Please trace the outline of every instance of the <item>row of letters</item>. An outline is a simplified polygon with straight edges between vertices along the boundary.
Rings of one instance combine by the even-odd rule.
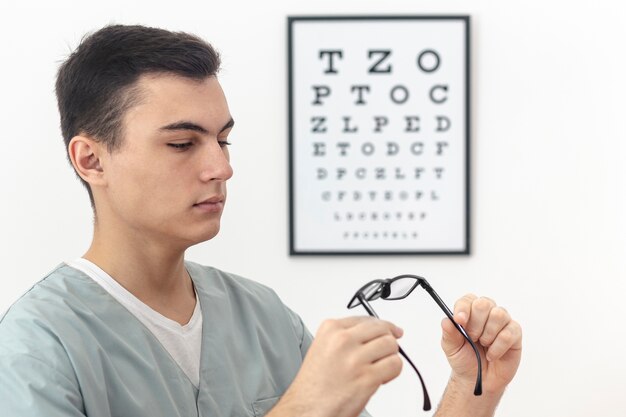
[[[367,57],[369,61],[367,69],[367,73],[372,74],[393,74],[393,63],[392,61],[393,49],[369,49],[367,52]],[[339,68],[344,57],[344,51],[341,49],[320,49],[318,57],[324,65],[323,73],[329,75],[336,75],[340,73]],[[416,67],[424,73],[428,74],[436,72],[439,68],[441,64],[441,58],[439,52],[433,49],[425,49],[416,54],[415,61]]]
[[[428,177],[430,172],[430,177],[440,181],[443,177],[446,168],[440,167],[435,167],[431,169],[427,169],[423,167],[415,167],[409,170],[402,167],[397,167],[394,169],[390,169],[383,167],[367,168],[361,167],[353,169],[349,169],[342,167],[335,168],[331,170],[319,166],[316,171],[316,179],[321,181],[334,179],[339,181],[351,178],[355,178],[359,180],[365,180],[369,179],[380,180],[391,180],[424,179]]]
[[[394,191],[390,190],[380,191],[341,190],[333,191],[326,190],[321,193],[321,200],[325,202],[382,202],[415,201],[436,201],[440,199],[439,191],[434,190],[410,190]]]
[[[366,99],[372,94],[372,86],[365,84],[354,84],[347,87],[349,93],[354,99],[353,105],[364,106],[370,102]],[[313,95],[313,101],[310,103],[315,106],[323,106],[332,101],[333,93],[331,86],[327,85],[312,85]],[[400,83],[389,88],[388,95],[391,102],[397,105],[402,105],[407,103],[411,97],[411,93],[408,87]],[[440,105],[445,103],[448,99],[448,94],[450,88],[448,84],[434,84],[428,89],[427,98],[434,104]],[[377,105],[380,102],[376,101]]]
[[[341,141],[334,144],[333,154],[341,157],[352,156],[356,153],[365,156],[370,156],[382,153],[386,156],[395,156],[399,154],[403,148],[408,149],[411,154],[415,156],[425,155],[425,151],[429,150],[428,154],[442,156],[450,144],[446,141],[437,141],[433,143],[427,144],[421,141],[413,142],[409,144],[403,144],[396,142],[388,142],[376,145],[372,142],[365,142],[359,145],[354,145],[350,142]],[[324,157],[328,155],[329,151],[329,145],[325,142],[312,142],[313,151],[312,156],[317,157]]]
[[[377,212],[372,212],[335,212],[332,218],[336,221],[389,221],[394,220],[398,221],[403,220],[413,221],[426,219],[427,215],[426,212],[414,213],[416,212],[404,212],[400,211],[394,212]]]
[[[360,131],[360,126],[352,121],[352,116],[342,116],[341,129],[336,122],[335,124],[329,123],[328,116],[317,115],[310,118],[311,133],[324,134],[329,132],[329,125],[333,128],[331,132],[352,133],[356,133]],[[418,115],[405,115],[403,122],[403,133],[416,133],[421,132],[421,117]],[[438,133],[447,132],[451,126],[451,121],[446,115],[438,115],[434,117],[435,122],[434,126],[429,126],[429,130]],[[370,130],[374,133],[383,133],[384,129],[388,127],[390,119],[386,116],[372,116],[373,128]]]
[[[376,240],[380,239],[385,240],[390,239],[394,240],[399,239],[416,239],[420,236],[417,231],[411,231],[402,230],[398,231],[343,231],[343,238],[347,240],[348,239],[358,240],[361,239],[365,240],[370,239]]]

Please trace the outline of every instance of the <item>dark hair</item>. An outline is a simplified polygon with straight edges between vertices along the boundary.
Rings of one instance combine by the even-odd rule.
[[[110,153],[120,146],[123,136],[123,116],[139,99],[139,93],[135,88],[139,77],[145,74],[168,73],[199,80],[215,75],[219,69],[220,61],[218,53],[206,42],[194,35],[141,26],[109,25],[83,38],[79,46],[60,67],[57,76],[56,89],[62,132],[66,148],[73,137],[80,134],[86,134],[106,145]],[[93,196],[89,185],[79,177],[87,189],[93,207]]]

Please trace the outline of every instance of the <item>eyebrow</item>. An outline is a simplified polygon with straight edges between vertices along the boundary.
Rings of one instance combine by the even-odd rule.
[[[171,131],[188,130],[206,134],[210,132],[207,129],[200,125],[189,121],[179,121],[164,126],[158,129],[161,131]],[[231,117],[229,121],[224,125],[218,133],[221,133],[226,130],[234,126],[234,119]]]

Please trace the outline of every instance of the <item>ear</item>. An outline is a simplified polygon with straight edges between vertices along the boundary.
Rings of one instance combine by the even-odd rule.
[[[73,166],[77,173],[81,178],[92,186],[97,185],[102,185],[104,182],[104,170],[101,162],[101,158],[106,151],[104,146],[100,143],[87,136],[83,136],[79,135],[72,138],[68,146],[68,153]]]

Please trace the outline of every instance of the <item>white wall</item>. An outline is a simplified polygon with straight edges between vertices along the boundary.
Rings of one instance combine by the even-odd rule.
[[[500,408],[500,416],[626,416],[623,311],[626,246],[626,167],[626,134],[624,126],[626,12],[620,2],[604,0],[594,2],[527,0],[522,2],[363,0],[292,2],[219,1],[103,1],[93,5],[83,1],[0,2],[0,259],[4,270],[0,279],[0,311],[60,261],[80,256],[90,242],[91,220],[88,200],[65,160],[53,90],[55,69],[84,33],[111,22],[138,23],[194,32],[212,42],[223,53],[224,67],[221,79],[237,121],[232,150],[236,174],[230,186],[230,199],[219,238],[189,250],[189,258],[242,274],[274,287],[314,330],[324,317],[347,315],[344,305],[354,289],[367,280],[403,272],[424,274],[449,304],[465,292],[489,295],[505,305],[525,328],[523,365]],[[473,254],[468,257],[343,257],[293,258],[287,257],[286,14],[391,14],[466,13],[472,15],[473,90]],[[381,304],[382,314],[406,328],[403,345],[422,369],[432,396],[439,399],[449,371],[439,347],[440,312],[424,294],[418,293],[403,302]],[[378,417],[422,415],[419,385],[407,366],[401,378],[378,391],[368,407]]]

